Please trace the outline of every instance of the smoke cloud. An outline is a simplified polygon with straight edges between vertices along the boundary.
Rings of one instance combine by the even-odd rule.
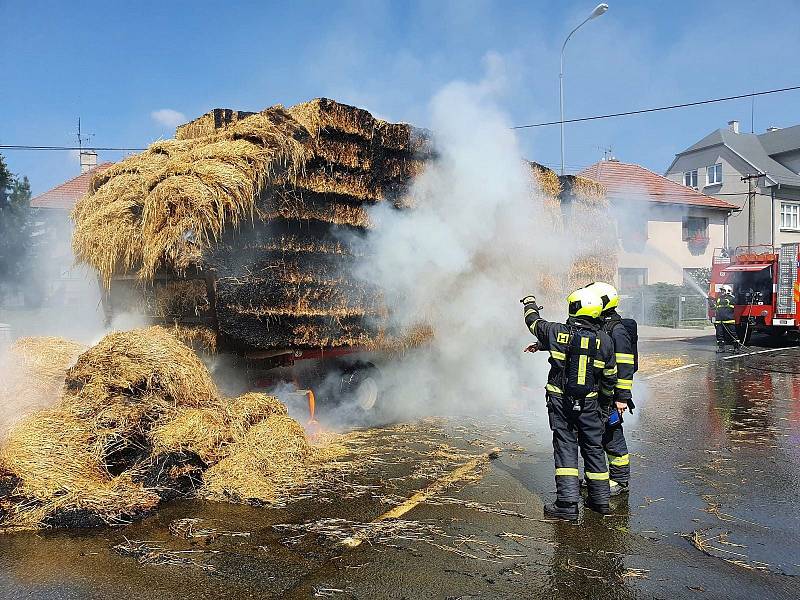
[[[545,358],[521,353],[524,346],[533,341],[522,320],[520,297],[536,290],[542,264],[554,272],[563,271],[570,262],[570,253],[543,217],[542,197],[534,185],[511,125],[494,100],[502,89],[502,69],[491,60],[488,77],[478,84],[455,82],[442,89],[430,103],[432,132],[437,157],[414,182],[407,201],[415,208],[401,212],[383,202],[371,212],[377,226],[367,239],[366,260],[357,274],[385,290],[392,326],[403,330],[424,322],[432,326],[435,336],[429,344],[382,368],[388,404],[396,417],[443,412],[501,411],[518,404],[523,388],[529,387],[539,400],[547,367]],[[560,306],[546,311],[551,318],[561,316]]]

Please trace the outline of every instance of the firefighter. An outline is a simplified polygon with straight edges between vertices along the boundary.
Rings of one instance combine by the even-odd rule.
[[[734,312],[734,298],[732,294],[732,289],[728,286],[722,286],[719,294],[713,303],[714,317],[714,322],[716,331],[717,353],[723,353],[727,344],[730,343],[735,351],[739,348],[740,344],[734,332],[735,325]]]
[[[602,301],[594,291],[582,287],[567,297],[569,317],[565,323],[548,322],[541,317],[535,297],[530,295],[522,299],[525,323],[539,342],[528,347],[527,351],[544,350],[549,352],[550,369],[546,386],[546,399],[553,440],[557,497],[555,502],[544,507],[544,515],[573,521],[578,519],[578,501],[580,497],[578,462],[578,449],[583,456],[588,489],[587,507],[602,514],[609,514],[609,473],[602,445],[604,426],[603,413],[612,400],[617,377],[617,369],[611,339],[601,329]]]
[[[619,296],[617,291],[611,284],[596,282],[587,287],[595,290],[603,302],[603,329],[612,339],[618,373],[614,393],[614,402],[610,408],[616,408],[619,414],[619,421],[612,424],[607,417],[603,439],[603,446],[608,459],[610,476],[610,495],[614,496],[627,492],[630,479],[630,458],[623,429],[623,415],[628,409],[632,412],[635,407],[632,397],[632,388],[634,374],[638,367],[638,352],[637,347],[638,337],[636,320],[630,319],[623,319],[616,310],[619,303]]]

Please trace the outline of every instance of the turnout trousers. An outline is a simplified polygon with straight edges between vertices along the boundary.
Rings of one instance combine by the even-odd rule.
[[[715,323],[716,335],[716,341],[719,346],[727,345],[728,344],[736,346],[739,342],[735,334],[735,329],[736,325],[735,322],[728,322],[726,323],[719,322]]]
[[[597,398],[584,398],[581,412],[573,410],[573,400],[566,398],[548,394],[547,401],[550,426],[553,438],[557,500],[564,502],[577,503],[580,497],[580,489],[578,463],[578,451],[583,456],[589,499],[593,503],[600,505],[608,505],[610,492],[609,483],[609,475],[602,443],[604,424]]]
[[[608,459],[610,479],[616,482],[625,484],[629,483],[630,477],[630,459],[624,434],[622,421],[614,426],[606,426],[602,442]]]

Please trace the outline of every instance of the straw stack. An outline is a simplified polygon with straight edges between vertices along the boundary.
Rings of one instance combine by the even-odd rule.
[[[573,176],[563,176],[559,178],[562,187],[561,200],[566,209],[567,219],[566,227],[577,245],[577,251],[567,277],[571,290],[595,281],[614,282],[617,269],[617,238],[616,227],[610,215],[606,191],[603,185],[590,179]]]
[[[186,301],[198,307],[194,316],[214,325],[219,343],[234,349],[316,348],[349,345],[368,345],[397,339],[382,329],[385,312],[380,292],[355,280],[352,275],[360,239],[372,225],[369,212],[374,204],[388,200],[398,206],[409,182],[430,156],[426,137],[408,125],[387,123],[373,117],[368,111],[321,98],[286,109],[278,106],[253,114],[217,109],[177,129],[176,139],[156,143],[144,153],[125,160],[95,179],[89,194],[76,206],[74,245],[78,258],[94,266],[110,288],[114,310],[137,303],[129,299],[142,294],[144,311],[157,322],[188,324]],[[161,277],[197,279],[210,286],[204,296],[199,284],[187,294],[175,294],[159,283]],[[136,273],[140,285],[136,287],[116,276]]]
[[[80,343],[56,337],[24,337],[16,340],[0,358],[3,365],[0,387],[0,441],[11,426],[21,418],[35,410],[53,405],[59,398],[67,369],[74,364],[78,356],[85,348]]]
[[[0,532],[45,527],[78,527],[131,522],[153,510],[162,501],[186,495],[241,501],[272,502],[301,481],[317,456],[299,425],[287,416],[286,408],[274,397],[250,393],[231,400],[221,397],[199,357],[162,327],[110,334],[79,357],[77,363],[67,371],[61,400],[52,407],[32,414],[14,426],[0,449]]]

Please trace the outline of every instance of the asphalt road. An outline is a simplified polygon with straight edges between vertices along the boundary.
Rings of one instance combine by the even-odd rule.
[[[363,442],[374,449],[351,480],[280,509],[185,501],[168,506],[146,521],[121,529],[16,534],[0,537],[0,597],[5,598],[369,598],[788,598],[800,598],[800,348],[776,348],[765,340],[746,356],[715,355],[712,338],[642,342],[641,352],[651,360],[647,373],[639,373],[636,393],[640,408],[626,422],[634,476],[629,496],[614,500],[614,514],[604,518],[588,511],[577,525],[544,520],[541,509],[554,493],[552,454],[540,406],[511,415],[429,420],[367,432]],[[494,445],[505,450],[482,470],[413,507],[399,522],[370,526],[378,516]],[[186,539],[170,533],[170,524],[185,518],[200,518],[195,527],[217,530],[215,535]],[[151,565],[114,551],[114,545],[145,541],[154,549]],[[347,535],[366,540],[354,549],[340,543]]]

